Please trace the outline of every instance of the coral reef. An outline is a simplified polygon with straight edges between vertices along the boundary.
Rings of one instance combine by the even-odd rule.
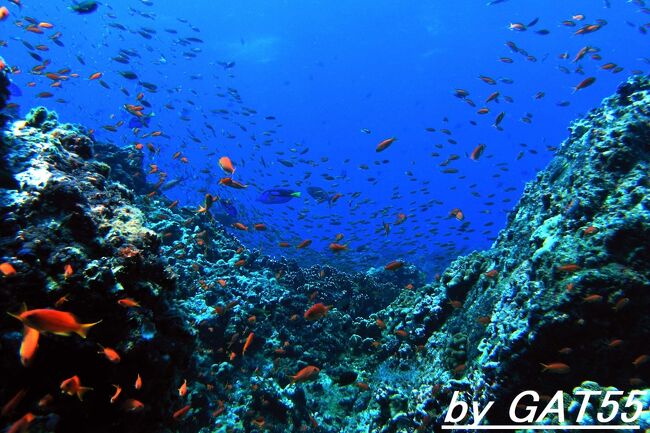
[[[29,308],[56,308],[74,313],[83,324],[102,321],[90,329],[87,340],[78,336],[42,335],[35,357],[24,367],[19,356],[23,326],[9,315],[0,323],[1,367],[8,379],[0,383],[0,401],[7,401],[25,388],[25,396],[7,420],[15,420],[30,410],[43,431],[165,431],[194,432],[273,431],[369,432],[432,431],[442,423],[453,393],[458,390],[467,401],[497,402],[485,422],[508,423],[507,403],[522,390],[535,390],[545,397],[561,390],[570,395],[574,388],[627,391],[645,388],[650,380],[650,352],[644,344],[650,335],[648,315],[650,203],[649,199],[650,79],[636,76],[598,108],[571,126],[569,136],[551,163],[528,186],[492,249],[457,258],[435,283],[425,284],[418,270],[408,265],[394,272],[372,269],[364,274],[348,274],[326,265],[303,268],[293,261],[273,259],[246,248],[207,213],[180,207],[159,195],[148,198],[140,153],[95,142],[83,127],[59,123],[54,113],[38,106],[24,120],[12,123],[3,138],[4,161],[13,181],[0,188],[2,261],[16,270],[0,279],[0,309],[18,314],[23,303]],[[60,383],[74,375],[92,389],[81,400],[59,392]],[[117,350],[121,362],[109,362],[99,345]],[[111,404],[114,383],[123,393]],[[594,422],[592,407],[584,423]],[[43,405],[38,402],[47,394],[53,397]],[[567,397],[571,415],[576,402]],[[143,387],[133,386],[139,374]]]
[[[83,425],[92,425],[94,431],[109,431],[114,428],[126,431],[140,431],[143,424],[162,427],[161,422],[177,403],[166,390],[177,383],[179,372],[175,365],[187,365],[194,343],[174,308],[174,280],[158,253],[160,238],[144,226],[143,212],[135,205],[133,192],[119,183],[109,180],[111,170],[108,165],[92,158],[94,144],[83,128],[58,123],[55,114],[40,107],[31,111],[25,120],[13,123],[3,138],[7,169],[14,175],[15,188],[0,189],[2,228],[0,242],[3,254],[2,262],[10,263],[17,274],[4,277],[0,283],[0,310],[16,313],[24,302],[29,309],[54,307],[73,312],[82,323],[102,321],[91,329],[86,340],[73,336],[43,335],[29,368],[23,368],[17,355],[21,341],[20,323],[8,316],[2,321],[2,368],[7,373],[2,392],[4,398],[21,389],[28,389],[24,404],[36,402],[48,393],[54,397],[41,412],[58,418],[60,431],[80,430]],[[120,384],[124,390],[124,398],[134,398],[147,403],[142,414],[133,419],[113,416],[121,405],[107,406],[114,384]],[[59,383],[74,375],[79,375],[82,385],[94,387],[84,398],[84,410],[79,410],[79,402],[59,393]],[[98,354],[99,345],[115,349],[122,357],[116,366]],[[136,298],[142,307],[127,309],[117,303],[123,298]],[[145,379],[141,390],[132,389],[138,372]],[[55,421],[38,419],[46,424]]]
[[[8,89],[9,85],[9,80],[4,69],[0,68],[0,112],[6,107],[10,94]],[[0,128],[3,127],[6,120],[5,117],[0,115]],[[0,56],[0,64],[4,64],[4,61]]]

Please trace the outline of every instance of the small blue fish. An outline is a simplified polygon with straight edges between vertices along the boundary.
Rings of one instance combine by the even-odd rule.
[[[256,200],[266,204],[281,204],[286,203],[295,197],[300,197],[301,193],[286,189],[271,189],[263,192]]]

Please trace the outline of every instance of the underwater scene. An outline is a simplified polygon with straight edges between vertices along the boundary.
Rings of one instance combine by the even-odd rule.
[[[0,0],[0,432],[244,433],[263,432],[382,433],[463,431],[650,431],[650,4],[643,0],[495,0],[349,1]]]

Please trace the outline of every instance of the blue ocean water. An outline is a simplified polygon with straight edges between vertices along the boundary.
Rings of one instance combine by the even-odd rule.
[[[229,227],[248,246],[273,256],[286,256],[304,264],[330,264],[346,269],[364,270],[400,259],[422,268],[430,279],[459,254],[490,247],[527,182],[544,167],[566,135],[569,122],[595,106],[632,73],[648,73],[647,29],[650,17],[644,1],[548,0],[485,2],[462,0],[450,2],[358,1],[339,6],[326,1],[236,2],[193,1],[190,5],[160,0],[102,2],[92,14],[77,14],[69,8],[73,2],[24,0],[21,7],[4,1],[11,14],[2,23],[0,54],[14,71],[12,79],[22,95],[14,97],[20,114],[36,104],[57,110],[60,119],[93,128],[96,139],[143,152],[150,183],[178,181],[163,195],[198,210],[207,192],[229,202],[237,213],[231,222],[240,222],[249,228],[248,232]],[[283,204],[266,204],[256,199],[265,191],[279,187],[302,193]],[[236,167],[233,179],[248,186],[239,190],[218,184],[225,175],[217,161],[227,155]],[[336,201],[320,203],[309,195],[308,187],[321,187],[330,197],[341,194]],[[328,248],[339,233],[348,249],[335,254]],[[141,105],[145,125],[125,109],[125,104]],[[380,153],[375,150],[381,141],[395,136],[396,141]],[[574,92],[574,87],[591,76],[597,79],[592,85]],[[480,158],[469,158],[479,144],[486,145]],[[223,206],[212,206],[215,215],[228,213]],[[303,240],[312,240],[310,247],[296,248]],[[266,232],[253,229],[256,223],[266,224]],[[494,125],[499,113],[505,113],[498,129]],[[583,34],[574,34],[587,25],[595,25]],[[520,23],[525,30],[510,29],[512,23]],[[582,48],[587,52],[581,60],[575,60]],[[458,89],[469,95],[459,99]]]

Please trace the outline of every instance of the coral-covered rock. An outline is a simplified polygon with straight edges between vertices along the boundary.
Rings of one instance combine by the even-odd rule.
[[[31,111],[27,120],[14,123],[4,138],[7,168],[16,182],[0,191],[3,229],[0,239],[4,261],[16,268],[16,275],[0,280],[0,310],[17,313],[24,303],[29,308],[55,308],[74,313],[82,323],[100,322],[93,326],[85,340],[77,336],[42,335],[35,355],[28,369],[22,366],[18,352],[22,329],[19,321],[9,318],[1,323],[3,354],[0,366],[6,374],[0,394],[6,397],[22,388],[29,388],[26,400],[32,407],[48,392],[54,396],[49,409],[59,416],[59,431],[86,431],[79,426],[92,426],[93,431],[141,431],[142,424],[158,430],[168,423],[176,401],[170,392],[189,365],[193,346],[186,324],[175,312],[174,281],[158,254],[160,237],[144,225],[144,218],[131,191],[110,178],[110,168],[104,163],[93,159],[93,142],[83,129],[58,123],[57,116],[41,107]],[[58,392],[59,383],[74,375],[79,375],[82,385],[94,388],[85,397],[82,411],[75,399]],[[130,397],[145,403],[145,410],[131,420],[122,405]],[[101,347],[111,347],[119,353],[121,360],[116,365],[97,352]],[[109,402],[115,383],[123,388],[122,396],[113,406]],[[137,300],[140,308],[126,308],[117,302],[125,297]],[[132,388],[138,373],[143,377],[142,390]]]

